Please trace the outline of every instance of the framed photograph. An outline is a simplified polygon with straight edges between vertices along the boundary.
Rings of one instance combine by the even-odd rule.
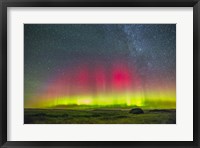
[[[93,1],[67,0],[58,1],[54,0],[9,0],[1,2],[1,64],[1,88],[0,133],[1,147],[90,147],[189,147],[199,147],[199,95],[198,91],[199,81],[199,48],[200,4],[198,0],[166,0],[162,1],[154,0],[124,0]]]

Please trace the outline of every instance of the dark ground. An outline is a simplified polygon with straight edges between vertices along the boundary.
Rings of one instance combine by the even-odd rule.
[[[133,114],[129,113],[130,109],[119,108],[115,109],[111,108],[107,108],[87,109],[72,109],[68,108],[70,109],[25,109],[24,112],[24,123],[27,124],[176,124],[176,110],[174,109],[164,109],[144,110],[144,114]]]

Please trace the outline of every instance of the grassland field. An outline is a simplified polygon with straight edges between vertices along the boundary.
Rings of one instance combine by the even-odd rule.
[[[174,109],[143,109],[144,113],[145,114],[134,114],[128,112],[132,109],[131,108],[123,107],[114,108],[110,107],[98,108],[83,108],[85,107],[80,108],[72,107],[66,108],[58,107],[58,108],[36,109],[24,109],[24,124],[175,124],[176,122],[176,110]]]

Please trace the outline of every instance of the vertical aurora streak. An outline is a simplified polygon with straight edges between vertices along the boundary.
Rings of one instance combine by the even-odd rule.
[[[121,24],[117,25],[111,24],[61,24],[54,25],[46,24],[41,25],[37,24],[24,24],[24,50],[25,54],[24,59],[24,73],[25,77],[24,86],[24,92],[25,108],[43,108],[52,107],[60,105],[78,105],[101,106],[141,106],[149,108],[176,108],[176,25],[172,24],[162,24],[158,25],[148,24],[144,25],[136,24]]]

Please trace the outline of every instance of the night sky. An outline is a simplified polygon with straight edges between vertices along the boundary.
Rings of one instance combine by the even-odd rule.
[[[157,108],[176,108],[176,24],[83,24],[24,24],[24,92],[25,108],[36,108],[51,107],[61,105],[95,105],[102,106],[108,105],[135,106],[147,106]]]

